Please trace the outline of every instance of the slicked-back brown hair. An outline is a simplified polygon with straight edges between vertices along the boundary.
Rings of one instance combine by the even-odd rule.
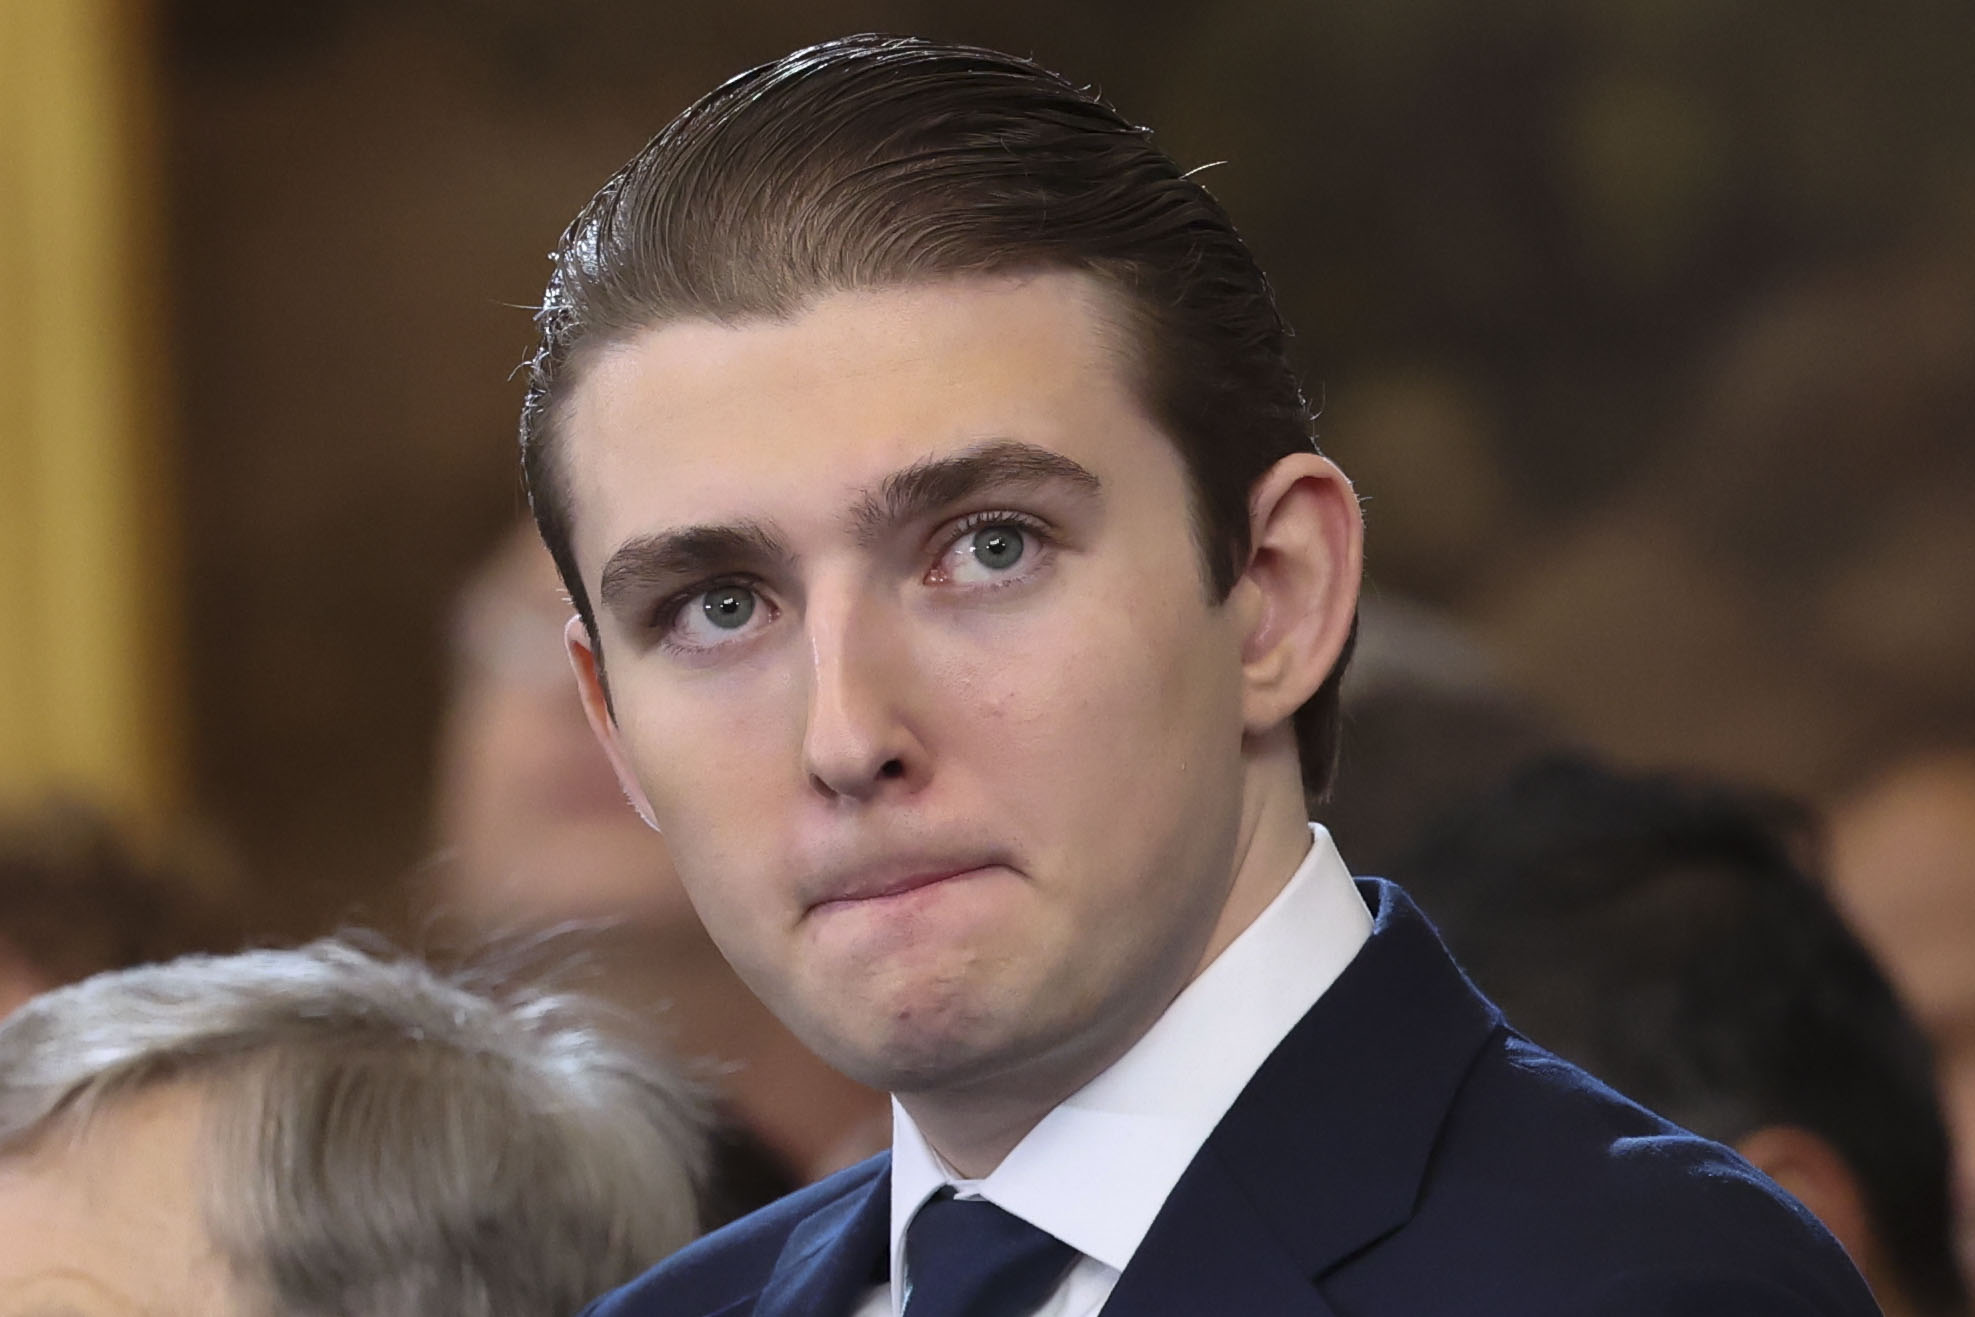
[[[792,317],[820,295],[912,285],[959,276],[1070,270],[1090,273],[1119,293],[1136,347],[1136,385],[1148,413],[1176,445],[1192,481],[1194,533],[1211,597],[1222,600],[1248,563],[1248,493],[1279,458],[1313,448],[1313,416],[1285,351],[1289,334],[1262,270],[1214,197],[1101,98],[1028,61],[983,49],[895,37],[857,36],[805,49],[731,79],[682,113],[607,182],[562,235],[541,310],[520,427],[524,472],[536,521],[594,645],[600,638],[570,540],[573,510],[558,458],[560,421],[590,354],[657,325],[689,318],[731,323]],[[1295,719],[1305,782],[1314,797],[1327,788],[1336,757],[1339,682],[1350,649]]]

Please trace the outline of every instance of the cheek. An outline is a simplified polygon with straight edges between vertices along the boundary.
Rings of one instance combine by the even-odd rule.
[[[661,825],[689,820],[688,834],[719,826],[729,814],[746,814],[745,800],[782,780],[777,771],[794,751],[790,719],[791,681],[764,663],[684,681],[653,679],[645,689],[624,692],[618,703],[620,735]]]
[[[1072,798],[1114,798],[1160,776],[1214,767],[1233,771],[1241,727],[1238,649],[1223,640],[1219,617],[1198,598],[1174,590],[1158,595],[1143,583],[1122,580],[1024,619],[987,644],[972,636],[955,647],[939,686],[951,693],[976,742],[970,756],[979,769],[1069,807]],[[1131,609],[1117,606],[1120,597],[1138,601]],[[1129,807],[1130,801],[1112,800],[1111,807]]]
[[[674,864],[694,903],[711,927],[720,909],[740,904],[752,884],[735,880],[781,848],[776,828],[789,816],[789,783],[800,785],[799,750],[791,745],[790,723],[775,681],[702,683],[707,687],[640,702],[630,698],[619,703],[620,733]]]

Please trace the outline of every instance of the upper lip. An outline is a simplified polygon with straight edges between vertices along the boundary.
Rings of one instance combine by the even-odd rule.
[[[834,902],[867,900],[895,895],[998,863],[992,856],[944,854],[889,857],[879,862],[841,867],[820,877],[814,886],[808,906],[812,908]]]

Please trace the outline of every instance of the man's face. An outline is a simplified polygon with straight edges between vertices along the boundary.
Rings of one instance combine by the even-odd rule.
[[[825,296],[790,321],[669,323],[598,356],[578,385],[563,434],[579,561],[596,610],[614,718],[606,739],[645,797],[709,932],[755,991],[809,1044],[852,1077],[895,1091],[1023,1091],[1085,1079],[1128,1047],[1201,964],[1227,904],[1245,810],[1240,610],[1211,602],[1191,530],[1189,486],[1174,445],[1146,418],[1128,382],[1104,289],[1083,275],[1058,273]]]
[[[247,1311],[242,1287],[207,1235],[197,1194],[210,1158],[201,1154],[203,1102],[193,1086],[168,1083],[115,1101],[80,1129],[58,1124],[29,1149],[0,1154],[0,1317],[72,1314],[76,1317],[217,1317]]]

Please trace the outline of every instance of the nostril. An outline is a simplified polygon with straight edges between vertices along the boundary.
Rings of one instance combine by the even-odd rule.
[[[897,758],[893,758],[886,761],[879,770],[879,777],[889,779],[896,779],[904,776],[905,768],[903,762]]]

